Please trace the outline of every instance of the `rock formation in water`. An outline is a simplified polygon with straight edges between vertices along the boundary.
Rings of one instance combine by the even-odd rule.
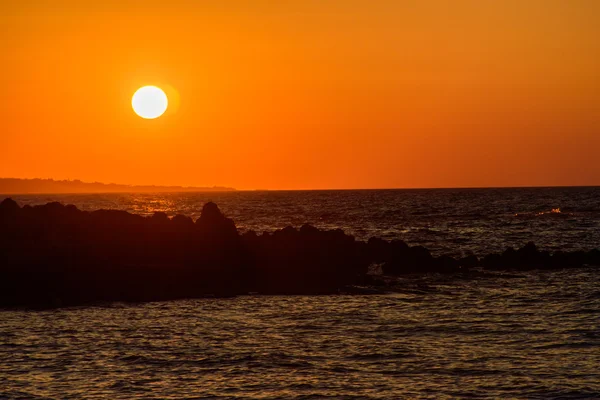
[[[370,265],[378,264],[385,275],[432,273],[455,273],[475,268],[494,269],[544,269],[600,265],[600,250],[550,253],[538,250],[532,242],[519,250],[508,249],[504,253],[488,255],[480,260],[474,256],[458,259],[446,256],[433,257],[425,247],[409,246],[401,241],[387,241],[373,237],[367,243],[359,241],[339,230],[326,231],[305,224],[299,229],[289,227],[260,235],[253,232],[240,234],[232,220],[224,216],[214,202],[205,204],[197,222],[181,214],[170,219],[164,212],[145,217],[115,210],[81,211],[74,206],[51,202],[45,205],[20,207],[12,199],[5,199],[0,205],[0,306],[55,306],[107,301],[147,301],[210,296],[230,296],[252,292],[264,294],[315,294],[336,293],[340,288],[360,284],[383,285],[382,281],[372,278],[368,273]]]

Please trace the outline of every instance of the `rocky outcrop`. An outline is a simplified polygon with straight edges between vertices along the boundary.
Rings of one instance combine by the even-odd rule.
[[[385,275],[465,272],[476,268],[491,269],[542,269],[580,267],[586,265],[600,265],[600,250],[550,253],[538,250],[532,242],[518,250],[508,249],[500,254],[492,254],[479,259],[474,256],[457,259],[447,256],[435,257],[423,246],[411,246],[399,240],[388,241],[372,237],[366,244],[339,230],[320,230],[307,224],[298,229],[290,227],[258,235],[254,231],[240,235],[233,221],[225,216],[214,203],[206,203],[197,222],[181,214],[170,219],[164,212],[145,217],[115,210],[82,211],[73,206],[57,203],[21,207],[10,198],[0,202],[0,306],[42,305],[55,306],[104,301],[143,301],[210,296],[230,296],[252,292],[264,294],[310,294],[337,293],[339,289],[353,285],[381,286],[384,281],[368,276],[370,265],[378,264]]]

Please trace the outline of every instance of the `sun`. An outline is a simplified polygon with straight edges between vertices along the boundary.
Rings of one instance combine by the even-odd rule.
[[[168,104],[168,98],[163,90],[155,86],[145,86],[138,89],[134,94],[132,98],[132,106],[135,113],[145,119],[154,119],[160,117],[167,110]]]

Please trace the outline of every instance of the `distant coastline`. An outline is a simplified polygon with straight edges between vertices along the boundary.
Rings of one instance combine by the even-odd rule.
[[[138,193],[175,192],[227,192],[236,191],[236,189],[227,187],[216,186],[210,187],[176,186],[144,185],[132,185],[94,182],[90,183],[76,180],[30,179],[8,178],[0,178],[0,193],[5,194],[41,194],[74,193],[123,193],[134,192]]]

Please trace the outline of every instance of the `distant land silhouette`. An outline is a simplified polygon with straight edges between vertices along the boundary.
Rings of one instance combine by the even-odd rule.
[[[90,183],[77,180],[30,179],[6,178],[0,178],[0,193],[5,194],[37,194],[60,193],[108,193],[147,192],[151,193],[162,192],[210,192],[235,191],[234,188],[216,186],[210,187],[161,186],[151,185],[131,185],[110,183],[108,184],[97,182]]]

